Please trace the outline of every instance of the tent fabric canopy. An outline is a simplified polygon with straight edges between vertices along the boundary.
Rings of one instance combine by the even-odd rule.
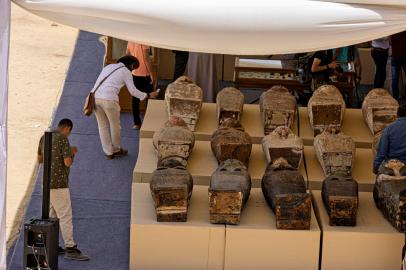
[[[188,0],[122,0],[118,1],[110,0],[13,0],[19,5],[40,16],[57,22],[89,31],[163,48],[202,52],[229,54],[247,54],[254,55],[279,54],[314,51],[322,49],[334,48],[367,41],[406,30],[406,0],[345,0],[327,1],[305,0],[282,0],[278,1],[260,0],[241,1],[219,0],[192,1]]]

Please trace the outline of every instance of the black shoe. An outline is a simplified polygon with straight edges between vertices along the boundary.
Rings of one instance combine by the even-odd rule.
[[[107,155],[105,154],[106,159],[110,160],[114,159],[114,154],[111,155]]]
[[[66,259],[82,261],[86,261],[90,260],[89,256],[88,256],[80,251],[77,247],[78,246],[73,246],[75,247],[67,248],[66,249],[64,258]]]
[[[128,155],[128,150],[121,148],[121,149],[113,154],[114,157],[119,157]]]
[[[58,255],[64,255],[65,253],[65,249],[61,248],[63,247],[58,246]]]

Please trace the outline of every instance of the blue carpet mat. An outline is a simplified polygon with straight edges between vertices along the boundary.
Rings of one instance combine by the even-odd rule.
[[[81,111],[86,96],[92,87],[103,65],[105,46],[99,42],[99,35],[86,32],[80,32],[69,69],[60,102],[56,111],[53,126],[62,118],[70,118],[74,123],[74,128],[70,139],[71,145],[79,147],[79,153],[71,170],[70,179],[70,186],[73,210],[74,236],[79,248],[90,256],[91,260],[87,262],[81,262],[66,260],[60,255],[59,260],[59,269],[64,270],[101,270],[106,269],[125,270],[129,269],[129,244],[132,172],[137,158],[139,133],[131,129],[132,123],[132,115],[123,113],[121,117],[123,147],[129,149],[129,156],[120,159],[106,160],[103,153],[99,139],[96,120],[94,116],[84,117]],[[41,194],[42,168],[38,174],[35,188],[25,215],[25,222],[34,217],[39,217],[41,209]],[[8,270],[19,270],[23,268],[23,230],[20,234],[14,246],[8,254]]]

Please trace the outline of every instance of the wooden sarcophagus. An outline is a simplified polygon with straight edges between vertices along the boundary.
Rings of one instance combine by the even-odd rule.
[[[326,176],[336,173],[342,173],[348,175],[352,175],[353,162],[355,158],[355,144],[351,137],[342,133],[337,131],[334,127],[329,127],[319,135],[314,138],[314,147],[317,158]]]
[[[301,138],[296,135],[287,127],[283,126],[278,127],[268,135],[263,138],[262,143],[263,150],[265,154],[268,164],[281,157],[287,160],[287,161],[293,168],[298,169],[302,161],[303,155],[303,143]]]
[[[162,161],[168,158],[177,159],[183,166],[187,166],[187,161],[193,149],[195,140],[193,132],[189,130],[186,124],[182,118],[174,116],[170,116],[168,120],[160,130],[154,134],[153,138],[153,142],[154,146],[157,151],[158,155],[158,167]]]
[[[314,92],[308,103],[308,111],[310,123],[313,130],[315,136],[319,134],[328,126],[334,126],[336,130],[341,130],[341,125],[343,120],[345,109],[345,102],[339,90],[335,86],[331,85],[322,85]]]
[[[203,96],[202,89],[193,82],[190,78],[185,76],[182,76],[174,82],[168,85],[165,94],[165,99],[167,107],[168,116],[177,116],[182,118],[185,122],[191,131],[195,131],[195,128],[199,119],[202,105]]]
[[[356,221],[359,201],[358,194],[358,183],[350,176],[342,174],[332,174],[323,181],[321,195],[322,193],[322,199],[329,216],[329,222],[330,226],[356,226]]]
[[[216,158],[219,164],[224,161],[230,159],[235,159],[239,160],[248,166],[248,164],[252,148],[252,142],[251,138],[239,122],[233,119],[226,119],[220,126],[213,134],[211,138],[211,147],[212,151]]]
[[[405,163],[394,159],[383,163],[379,169],[379,172],[375,184],[373,193],[376,206],[380,209],[386,218],[395,228],[401,232],[406,232],[406,167]]]
[[[380,141],[381,138],[383,133],[383,129],[382,131],[375,134],[373,140],[372,145],[372,149],[373,157],[375,158],[376,156]]]
[[[218,93],[216,98],[217,112],[217,118],[219,126],[224,120],[229,118],[234,119],[240,122],[242,117],[244,102],[244,97],[243,93],[239,90],[235,88],[231,87],[227,87],[222,90]]]
[[[259,101],[261,117],[264,129],[264,134],[267,135],[271,132],[277,127],[282,126],[286,126],[292,129],[296,114],[297,108],[296,98],[290,93],[288,89],[282,86],[273,86],[272,88],[262,94]]]
[[[251,186],[251,179],[246,167],[241,161],[234,159],[228,159],[220,164],[217,169],[212,175],[209,188],[209,201],[210,223],[229,224],[234,225],[239,224],[242,210],[249,198]]]
[[[303,177],[298,171],[288,164],[286,160],[280,158],[267,166],[265,173],[262,179],[261,185],[264,196],[269,205],[275,214],[276,218],[276,227],[279,229],[309,229],[311,220],[311,196],[306,189],[306,184]]]
[[[370,91],[366,96],[362,104],[362,110],[364,119],[368,126],[372,134],[374,135],[385,129],[387,125],[393,122],[397,119],[397,112],[399,104],[391,95],[387,90],[378,88]]]
[[[178,160],[169,158],[162,161],[161,165],[153,172],[150,187],[151,192],[155,205],[156,213],[158,222],[185,222],[187,219],[187,211],[193,188],[193,179],[186,169]]]

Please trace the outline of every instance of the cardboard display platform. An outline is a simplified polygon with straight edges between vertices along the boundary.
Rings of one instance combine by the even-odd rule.
[[[355,141],[356,147],[361,148],[367,148],[371,149],[373,140],[373,137],[370,131],[363,118],[361,109],[346,109],[345,111],[342,128],[342,132],[349,136]],[[314,134],[310,124],[307,107],[299,107],[299,130],[300,136],[303,140],[304,145],[308,145],[312,146],[314,138],[313,134]]]
[[[395,229],[391,225],[383,216],[379,210],[375,206],[372,193],[359,192],[359,197],[360,201],[356,227],[339,227],[329,226],[328,216],[321,199],[321,192],[318,191],[313,193],[315,203],[319,211],[322,230],[323,230],[323,238],[321,266],[321,270],[358,270],[363,269],[374,270],[391,269],[396,270],[401,268],[401,261],[402,249],[404,242],[404,234],[400,233]]]
[[[161,128],[168,118],[165,101],[159,100],[149,100],[146,113],[140,133],[140,138],[152,138],[153,134]],[[216,112],[216,103],[203,103],[199,121],[196,127],[196,131],[194,132],[196,140],[206,141],[210,141],[212,135],[218,127]],[[259,106],[258,104],[245,104],[241,122],[245,129],[245,131],[249,133],[254,144],[260,144],[264,135]],[[298,134],[298,117],[296,117],[293,130],[294,134]]]
[[[372,171],[373,163],[373,159],[372,150],[370,149],[357,148],[356,151],[355,163],[353,169],[353,178],[358,181],[360,191],[372,192],[375,181],[376,176]],[[326,177],[319,163],[313,146],[304,146],[304,152],[305,160],[308,179],[310,189],[320,190],[322,185],[323,181]]]
[[[193,194],[190,203],[187,222],[156,222],[156,216],[153,202],[149,188],[149,184],[133,183],[132,196],[130,250],[130,270],[154,270],[158,269],[175,270],[223,270],[224,264],[225,226],[210,224],[209,219],[208,194],[207,187],[198,186],[194,186]]]
[[[318,269],[319,260],[320,232],[313,210],[310,230],[276,230],[275,217],[271,209],[267,204],[260,189],[252,189],[249,200],[242,214],[240,226],[226,226],[226,235],[225,270],[243,270],[252,269],[259,270],[263,269],[266,270],[270,269],[287,270],[308,269],[314,270]]]
[[[194,184],[199,185],[209,185],[212,173],[216,170],[218,165],[215,157],[212,153],[209,141],[196,141],[192,154],[189,158],[187,167],[190,174],[193,176]],[[151,139],[141,138],[139,145],[139,152],[138,159],[133,172],[133,182],[149,182],[153,172],[156,168],[157,162],[157,155]],[[265,155],[262,150],[262,145],[257,144],[253,144],[253,147],[249,164],[249,172],[251,176],[253,187],[260,187],[260,183],[265,171],[267,165]],[[303,162],[300,170],[306,181],[307,177]]]

